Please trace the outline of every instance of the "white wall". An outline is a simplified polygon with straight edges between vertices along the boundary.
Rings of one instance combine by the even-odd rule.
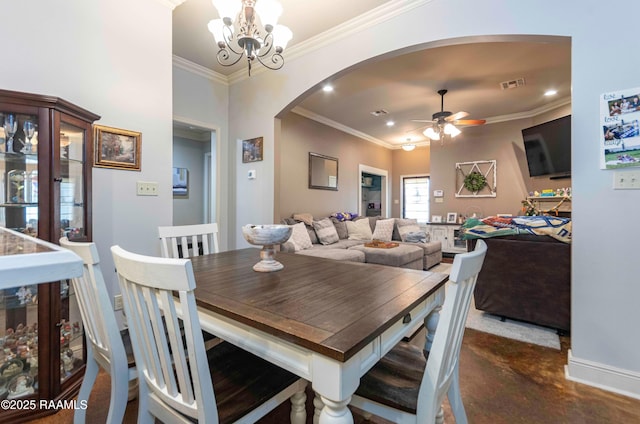
[[[601,18],[620,11],[626,16],[639,16],[640,3],[635,0],[622,0],[613,5],[594,0],[539,1],[534,4],[502,0],[435,0],[409,2],[416,7],[376,25],[351,34],[344,39],[326,43],[305,55],[287,58],[284,68],[276,72],[255,73],[248,79],[230,86],[229,140],[263,136],[265,141],[265,159],[261,164],[259,185],[246,181],[244,167],[239,165],[235,188],[238,198],[251,199],[259,208],[236,207],[235,220],[238,224],[273,222],[274,164],[275,135],[279,130],[273,118],[299,95],[328,77],[352,65],[375,56],[414,45],[466,37],[470,42],[486,35],[525,34],[572,36],[573,213],[574,233],[572,283],[572,356],[568,372],[572,377],[640,397],[640,338],[636,337],[640,313],[637,303],[640,290],[634,265],[637,255],[637,230],[627,220],[640,202],[639,191],[612,191],[612,172],[599,170],[599,96],[605,92],[638,86],[637,70],[640,64],[640,56],[630,53],[637,51],[638,41],[633,37],[621,37],[611,40]],[[625,66],[613,68],[603,57],[625,57]],[[232,162],[239,163],[238,141],[230,144]],[[236,246],[245,245],[236,224]]]
[[[4,89],[39,93],[56,96],[77,104],[101,116],[100,124],[142,132],[142,172],[93,168],[93,238],[98,246],[105,276],[113,293],[117,287],[110,247],[116,243],[129,250],[145,254],[158,254],[157,225],[171,224],[171,165],[172,119],[171,64],[172,60],[171,19],[172,10],[166,3],[155,0],[121,0],[99,1],[71,0],[26,0],[2,3],[3,22],[0,26],[4,63],[0,68],[0,83]],[[155,197],[137,197],[135,187],[138,180],[159,182],[159,195]]]

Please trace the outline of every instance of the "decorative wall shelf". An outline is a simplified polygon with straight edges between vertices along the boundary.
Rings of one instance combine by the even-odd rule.
[[[457,190],[454,197],[496,197],[496,178],[497,174],[496,167],[497,167],[496,160],[483,160],[481,161],[476,161],[456,163],[456,184]],[[483,188],[476,191],[471,191],[465,187],[464,180],[471,172],[476,172],[482,175],[486,180],[486,184]]]

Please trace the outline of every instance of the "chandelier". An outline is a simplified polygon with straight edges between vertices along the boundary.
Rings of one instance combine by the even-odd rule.
[[[221,19],[210,20],[208,27],[220,49],[216,55],[218,63],[224,66],[232,66],[239,62],[245,56],[247,60],[249,77],[251,74],[252,63],[256,60],[264,66],[272,70],[280,69],[284,63],[282,53],[292,37],[292,31],[287,27],[276,23],[282,12],[282,5],[276,0],[211,0],[216,8]]]

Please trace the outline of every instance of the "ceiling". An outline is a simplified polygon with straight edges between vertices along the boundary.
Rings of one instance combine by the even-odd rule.
[[[482,42],[433,48],[367,63],[331,81],[334,90],[328,93],[321,90],[310,94],[297,105],[295,112],[390,148],[396,148],[410,140],[418,144],[428,144],[427,139],[418,128],[427,124],[411,122],[412,119],[430,119],[433,113],[440,111],[441,99],[437,92],[440,88],[449,90],[444,99],[444,110],[453,112],[466,111],[470,115],[465,119],[486,119],[488,124],[530,116],[571,101],[571,44],[568,38],[552,37],[544,41]],[[177,56],[226,76],[246,70],[246,62],[242,61],[233,67],[221,67],[216,60],[217,47],[207,28],[209,20],[217,18],[217,12],[210,0],[187,0],[173,11],[173,53]],[[289,26],[294,35],[288,47],[299,43],[312,41],[314,37],[354,18],[374,8],[396,0],[280,0],[284,10],[279,23]],[[500,83],[523,78],[524,85],[503,90]],[[548,97],[543,93],[549,89],[557,89],[557,95]],[[389,112],[376,117],[370,113],[381,110]],[[389,119],[396,123],[391,128],[385,124]],[[286,67],[286,49],[284,53]]]

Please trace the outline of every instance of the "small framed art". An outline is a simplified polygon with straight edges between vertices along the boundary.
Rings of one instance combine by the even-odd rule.
[[[448,213],[447,214],[447,223],[457,223],[457,213],[450,212]]]
[[[242,162],[245,163],[254,162],[263,160],[263,137],[252,138],[254,139],[242,140]]]
[[[98,125],[94,125],[94,161],[93,166],[98,167],[140,171],[141,169],[141,132],[126,130]]]
[[[173,182],[173,196],[176,197],[182,197],[180,198],[188,197],[188,168],[182,168],[174,167],[173,170],[172,180]]]
[[[442,221],[442,216],[438,215],[433,215],[431,221],[433,223],[441,223]]]

